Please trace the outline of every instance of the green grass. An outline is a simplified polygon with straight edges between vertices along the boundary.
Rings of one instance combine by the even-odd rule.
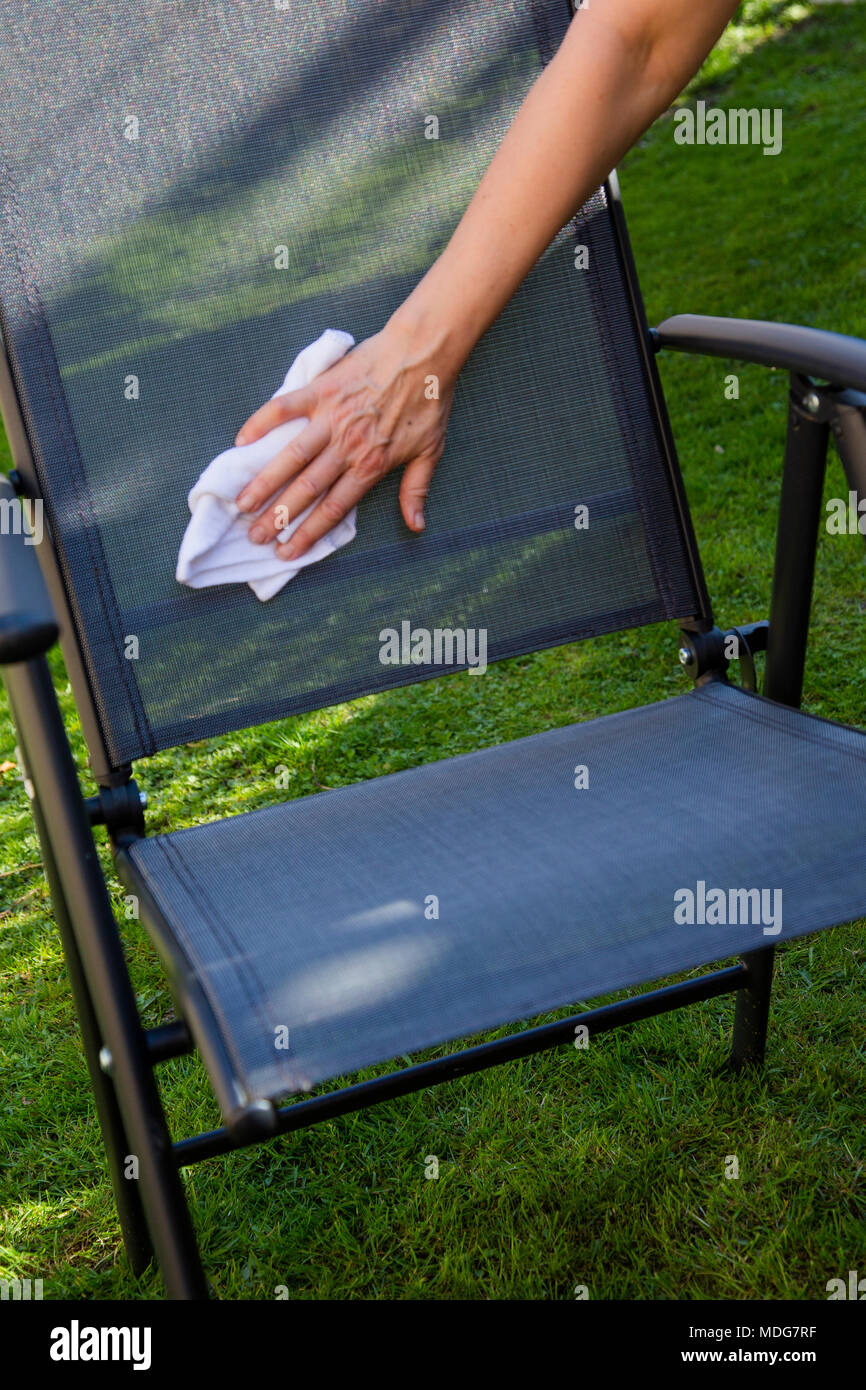
[[[780,951],[768,1064],[760,1077],[727,1074],[732,1001],[718,1000],[605,1037],[584,1054],[568,1048],[416,1095],[193,1170],[187,1181],[214,1291],[227,1298],[268,1298],[283,1284],[293,1297],[569,1298],[584,1283],[593,1298],[824,1298],[827,1280],[863,1266],[863,932],[850,925]],[[748,5],[690,92],[720,103],[784,108],[784,152],[774,160],[753,149],[676,148],[669,116],[660,122],[621,168],[621,183],[651,322],[677,310],[788,319],[865,335],[862,77],[866,56],[866,8]],[[0,1133],[0,1275],[44,1278],[46,1297],[159,1297],[161,1284],[152,1274],[136,1285],[126,1270],[55,927],[38,860],[26,799],[14,772],[0,773],[0,983],[2,990]],[[677,631],[663,626],[503,663],[478,683],[464,674],[160,755],[137,770],[151,797],[153,831],[274,802],[274,766],[292,769],[291,795],[301,795],[656,699],[684,688],[675,660]],[[662,370],[717,617],[726,624],[766,617],[785,413],[786,377],[724,363],[671,357]],[[811,712],[864,725],[866,576],[862,540],[824,537],[821,545],[805,702]],[[200,1064],[185,1058],[161,1069],[169,1119],[178,1136],[219,1122]],[[123,924],[135,985],[148,1023],[165,1018],[171,1005],[150,947],[134,924]],[[60,663],[54,667],[80,767],[85,754]],[[13,756],[14,736],[4,708],[0,721],[0,764]],[[724,376],[737,370],[741,399],[724,400]],[[834,457],[827,496],[846,490]],[[425,1181],[424,1160],[438,1154],[441,1177]],[[722,1176],[728,1154],[739,1157],[740,1179]]]

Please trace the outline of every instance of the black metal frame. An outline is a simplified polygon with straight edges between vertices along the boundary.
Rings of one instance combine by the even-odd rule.
[[[141,831],[132,809],[136,799],[83,800],[44,653],[53,640],[48,593],[41,595],[34,551],[16,536],[0,544],[0,596],[12,592],[3,579],[13,571],[27,589],[30,619],[20,620],[20,652],[10,645],[4,675],[28,777],[34,790],[34,815],[79,1018],[125,1244],[133,1270],[141,1273],[154,1251],[170,1298],[204,1298],[207,1288],[178,1170],[215,1156],[511,1060],[572,1042],[578,1022],[596,1034],[730,991],[737,994],[731,1060],[735,1067],[761,1063],[765,1050],[774,958],[773,946],[745,955],[740,964],[629,998],[282,1107],[248,1097],[240,1091],[209,1004],[162,917],[130,868],[125,846]],[[764,688],[768,697],[797,707],[800,703],[827,444],[831,427],[840,443],[850,479],[866,478],[866,399],[840,385],[820,387],[797,371],[792,379]],[[145,1031],[138,1014],[91,827],[108,822],[119,871],[140,896],[142,916],[165,961],[183,1021]],[[192,1051],[195,1045],[204,1059],[227,1124],[221,1129],[171,1143],[153,1071],[160,1061]],[[694,673],[698,680],[726,678],[713,633],[702,627],[684,632],[684,640],[704,643]],[[687,346],[667,339],[664,325],[646,338],[655,348]],[[124,1177],[124,1159],[131,1153],[139,1157],[139,1184]],[[855,352],[866,373],[866,342]]]
[[[814,329],[755,321],[684,315],[666,321],[650,333],[655,351],[667,348],[785,368],[791,372],[788,418],[767,641],[764,695],[798,709],[801,703],[829,434],[832,429],[851,489],[866,497],[866,396],[851,388],[866,386],[866,342]],[[742,957],[751,978],[737,998],[731,1059],[735,1068],[764,1061],[776,947],[771,946]],[[696,669],[697,679],[712,679],[715,673]],[[830,385],[820,386],[808,373],[829,379]]]
[[[740,964],[636,996],[278,1108],[241,1091],[208,1001],[156,905],[133,873],[125,847],[144,830],[131,768],[111,766],[75,633],[65,584],[50,543],[25,548],[21,536],[0,538],[0,657],[27,777],[34,793],[34,815],[83,1039],[126,1248],[134,1271],[140,1274],[155,1253],[170,1298],[204,1298],[208,1291],[178,1170],[190,1164],[511,1060],[572,1042],[576,1023],[596,1034],[730,991],[737,994],[731,1060],[735,1067],[761,1063],[765,1049],[774,957],[773,946],[745,955]],[[726,667],[713,621],[654,354],[663,347],[779,365],[793,373],[768,639],[765,624],[732,630],[745,637],[749,653],[767,646],[765,694],[797,708],[801,697],[827,442],[833,430],[852,488],[866,493],[866,343],[816,330],[755,322],[681,316],[649,330],[614,175],[606,187],[619,251],[641,343],[641,352],[701,608],[681,625],[695,680],[724,680]],[[164,960],[181,1019],[148,1031],[142,1026],[92,833],[95,823],[109,828],[119,871],[139,895],[142,917]],[[226,1127],[172,1143],[153,1071],[158,1063],[197,1048],[205,1061]],[[100,794],[86,801],[82,794],[45,658],[58,629]],[[13,373],[4,349],[0,353],[0,403],[13,451],[17,492],[35,499],[39,489]],[[134,1153],[140,1162],[138,1183],[124,1177],[124,1159]],[[817,386],[809,372],[832,383]]]
[[[5,666],[4,676],[27,778],[32,786],[38,833],[80,1018],[86,1061],[92,1078],[101,1069],[103,1078],[96,1082],[97,1104],[124,1236],[133,1269],[140,1270],[149,1262],[151,1240],[170,1297],[201,1298],[208,1294],[191,1223],[153,1070],[154,1059],[140,1018],[110,900],[45,655]],[[130,1154],[138,1159],[138,1177],[124,1177],[125,1163]]]
[[[513,1060],[574,1043],[576,1025],[587,1027],[589,1037],[708,998],[747,989],[753,978],[747,964],[742,963],[620,1001],[437,1058],[274,1110],[274,1133],[282,1135],[361,1109],[468,1075]],[[175,1143],[177,1161],[182,1167],[258,1141],[254,1138],[239,1136],[227,1127]]]

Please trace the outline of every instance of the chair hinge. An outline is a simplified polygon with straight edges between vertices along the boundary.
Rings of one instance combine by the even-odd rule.
[[[140,838],[145,834],[144,811],[147,804],[146,792],[141,791],[133,778],[118,787],[101,787],[97,795],[85,799],[85,803],[91,826],[105,825],[115,842],[124,838]]]
[[[680,663],[696,683],[706,678],[725,678],[730,660],[740,661],[743,688],[757,692],[757,681],[754,658],[756,652],[768,650],[769,621],[764,620],[724,630],[715,627],[705,634],[681,630]]]

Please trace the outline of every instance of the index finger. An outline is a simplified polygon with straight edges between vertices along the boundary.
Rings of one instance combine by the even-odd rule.
[[[236,436],[235,443],[238,446],[254,442],[279,425],[291,419],[309,415],[314,406],[316,397],[312,384],[273,397],[249,417]]]

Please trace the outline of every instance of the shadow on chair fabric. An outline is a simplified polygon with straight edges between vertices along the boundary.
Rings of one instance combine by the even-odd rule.
[[[570,1039],[571,1019],[279,1108],[322,1082],[438,1044],[737,955],[743,963],[579,1016],[592,1032],[726,991],[737,993],[734,1062],[762,1059],[775,944],[866,913],[864,735],[798,711],[828,430],[844,430],[849,478],[863,481],[866,344],[810,329],[684,317],[648,330],[613,175],[555,238],[464,368],[423,536],[405,536],[392,475],[362,503],[355,543],[303,572],[266,606],[241,585],[191,592],[173,580],[190,486],[305,344],[336,323],[360,340],[378,330],[443,247],[530,85],[557,48],[571,19],[567,0],[451,0],[265,5],[142,0],[132,26],[125,6],[86,0],[42,24],[23,0],[0,5],[0,327],[0,392],[21,498],[42,500],[49,533],[34,547],[17,524],[0,536],[0,649],[130,1259],[140,1271],[155,1252],[171,1297],[207,1296],[178,1166]],[[132,763],[159,750],[441,674],[437,664],[382,664],[380,633],[418,623],[431,633],[485,632],[488,661],[658,621],[676,621],[694,690],[659,704],[175,833],[148,834]],[[663,348],[738,354],[791,372],[789,428],[770,623],[722,631],[714,623],[653,355]],[[92,837],[94,823],[107,826],[121,873],[164,960],[182,1021],[147,1031],[140,1021]],[[224,1129],[173,1145],[161,1107],[154,1064],[197,1048],[224,1115]],[[96,793],[84,801],[44,659],[58,629],[90,753]],[[764,694],[727,682],[731,636],[742,658],[768,648]],[[140,1154],[141,1183],[123,1181],[125,1153]],[[575,795],[575,769],[592,766],[591,787]],[[590,247],[589,272],[575,271],[575,246]],[[425,138],[429,113],[438,115],[438,140]]]

